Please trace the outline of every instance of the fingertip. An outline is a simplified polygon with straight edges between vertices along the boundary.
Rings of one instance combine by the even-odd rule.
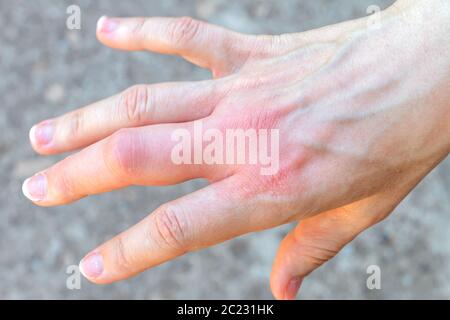
[[[28,184],[31,178],[28,178],[23,182],[22,187],[22,191],[23,195],[25,195],[29,200],[33,201],[33,198],[28,190]]]
[[[283,240],[279,248],[273,264],[270,281],[273,294],[277,300],[294,300],[297,295],[304,277],[308,273],[304,273],[299,265],[300,260],[296,253],[298,250],[293,250],[293,246],[295,243],[293,236],[293,231],[291,231]]]
[[[102,30],[104,23],[107,18],[107,17],[108,16],[104,15],[100,17],[97,22],[97,26],[96,28],[97,32],[100,32]]]
[[[52,149],[54,141],[55,131],[55,124],[53,120],[48,120],[35,125],[31,128],[29,132],[29,138],[31,145],[35,151],[41,154],[51,154],[53,153]]]
[[[87,279],[92,282],[96,283],[103,273],[103,258],[101,254],[97,252],[92,252],[87,255],[80,261],[79,265],[79,269],[82,275]]]
[[[283,299],[286,300],[295,300],[301,286],[303,279],[302,277],[294,277],[289,280],[289,281],[286,286],[284,291],[284,295]]]
[[[43,146],[40,145],[37,138],[37,133],[36,135],[38,125],[35,125],[30,129],[29,134],[29,140],[33,150],[39,154],[43,155],[47,155],[48,153]]]
[[[294,276],[290,277],[286,275],[279,275],[277,276],[272,276],[271,283],[271,290],[274,297],[278,300],[295,300],[297,296],[304,278],[300,276]]]
[[[271,291],[273,295],[276,300],[283,300],[284,298],[284,294],[281,276],[278,274],[275,268],[273,268],[272,273],[270,279],[270,283]]]
[[[37,126],[35,125],[30,129],[29,134],[29,138],[30,142],[33,147],[37,146],[36,133],[36,128]]]
[[[110,38],[112,36],[119,26],[119,21],[118,19],[109,17],[104,15],[105,16],[100,17],[97,23],[97,27],[96,29],[98,38],[100,39],[104,37]]]
[[[22,192],[28,199],[37,204],[41,202],[45,199],[47,192],[47,179],[44,173],[39,173],[30,178],[26,179],[22,185]]]
[[[273,297],[277,300],[283,300],[283,294],[282,296],[281,291],[277,290],[274,290],[274,288],[271,289]]]

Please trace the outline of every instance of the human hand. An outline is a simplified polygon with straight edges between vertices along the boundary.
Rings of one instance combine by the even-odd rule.
[[[104,18],[99,21],[97,33],[99,40],[110,47],[126,50],[144,50],[180,55],[199,66],[211,69],[214,79],[207,81],[135,86],[117,95],[60,117],[43,122],[30,131],[31,144],[40,154],[53,154],[84,148],[24,183],[24,193],[39,206],[52,206],[70,203],[83,197],[133,185],[168,185],[196,178],[204,178],[212,182],[208,187],[163,205],[138,224],[97,248],[83,259],[81,267],[87,278],[96,283],[109,283],[123,279],[188,252],[203,248],[244,234],[302,220],[282,242],[273,267],[271,286],[276,299],[293,299],[303,278],[334,255],[362,231],[386,217],[420,180],[447,155],[450,149],[449,107],[450,49],[445,41],[449,28],[443,21],[439,30],[433,30],[439,19],[418,26],[411,22],[418,12],[428,14],[429,7],[421,3],[391,8],[385,12],[379,26],[369,26],[366,18],[303,33],[278,36],[252,36],[239,34],[187,18]],[[261,164],[175,164],[171,155],[176,144],[171,135],[181,128],[193,134],[196,119],[207,129],[216,129],[223,133],[228,129],[279,129],[279,167],[274,175],[261,175]],[[440,20],[448,20],[448,5],[441,13]],[[425,59],[425,53],[431,54],[433,59]]]

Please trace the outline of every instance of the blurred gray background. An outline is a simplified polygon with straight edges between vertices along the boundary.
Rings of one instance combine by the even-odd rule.
[[[148,299],[167,298],[270,299],[269,278],[272,261],[278,245],[288,228],[284,227],[239,238],[200,252],[193,253],[148,271],[133,279],[107,286],[95,286],[83,280],[81,290],[67,290],[66,285],[66,267],[77,263],[83,255],[105,240],[134,224],[162,203],[200,187],[203,182],[196,181],[172,187],[156,188],[133,188],[89,198],[68,206],[55,208],[38,208],[25,199],[21,192],[21,184],[25,178],[57,161],[61,157],[42,157],[35,155],[28,143],[28,130],[35,123],[113,94],[134,84],[182,80],[206,79],[210,74],[177,58],[146,53],[123,53],[101,46],[95,39],[96,20],[104,14],[112,16],[169,16],[190,15],[243,32],[272,34],[305,30],[365,15],[367,6],[375,4],[385,9],[393,0],[243,0],[239,1],[211,0],[186,1],[176,0],[81,1],[37,0],[0,0],[0,129],[0,177],[3,182],[0,195],[0,298],[59,298],[70,299],[133,298]],[[321,298],[385,298],[450,298],[450,162],[448,158],[422,182],[389,219],[368,231],[343,250],[334,260],[311,275],[304,283],[300,297],[304,299]],[[82,12],[82,30],[70,32],[66,27],[66,7],[72,4],[80,5]],[[366,268],[373,264],[380,266],[382,273],[382,289],[370,291],[366,287]]]

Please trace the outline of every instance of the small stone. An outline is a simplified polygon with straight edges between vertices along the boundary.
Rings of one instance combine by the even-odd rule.
[[[48,88],[45,93],[45,98],[47,102],[50,102],[56,104],[62,102],[65,96],[65,91],[64,87],[60,84],[54,84],[49,87]]]
[[[219,5],[219,1],[209,0],[198,0],[196,4],[196,11],[197,15],[201,18],[206,19],[214,15],[217,11]]]
[[[261,18],[267,18],[270,14],[272,10],[272,8],[271,4],[265,1],[262,1],[255,5],[253,12],[254,14],[254,16]]]

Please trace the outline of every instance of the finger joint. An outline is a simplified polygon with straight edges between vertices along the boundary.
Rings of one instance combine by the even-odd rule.
[[[128,89],[121,94],[118,101],[118,107],[119,113],[125,114],[127,122],[133,125],[138,125],[142,124],[147,120],[149,101],[149,90],[148,86],[144,85],[137,85]]]
[[[187,251],[187,223],[185,217],[183,217],[182,211],[177,207],[173,205],[164,206],[157,211],[154,216],[155,226],[161,246],[166,248],[168,247],[173,249],[176,251],[183,252]]]
[[[104,153],[105,164],[111,173],[119,180],[124,180],[129,183],[131,183],[141,175],[142,167],[144,160],[144,148],[140,140],[133,131],[133,129],[121,129],[112,135],[106,145],[105,154]]]
[[[132,269],[132,265],[128,256],[128,254],[123,236],[119,235],[116,239],[115,251],[116,267],[120,270],[124,272],[129,273],[133,271]]]
[[[169,24],[168,31],[169,39],[177,46],[183,47],[195,39],[198,35],[202,24],[201,22],[190,17],[182,17],[180,18],[176,18],[173,22]]]

